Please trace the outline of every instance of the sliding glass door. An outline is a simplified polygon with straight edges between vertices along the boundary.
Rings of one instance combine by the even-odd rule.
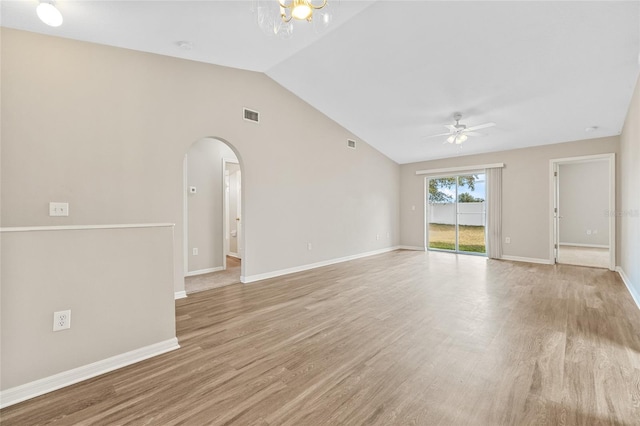
[[[485,176],[484,171],[472,174],[427,178],[428,192],[427,199],[427,231],[428,249],[485,255],[486,251],[486,209]]]

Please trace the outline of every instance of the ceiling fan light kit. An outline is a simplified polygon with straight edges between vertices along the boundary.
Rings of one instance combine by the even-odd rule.
[[[495,126],[496,124],[492,122],[485,123],[480,125],[469,127],[459,122],[462,118],[462,114],[456,111],[453,116],[456,123],[453,125],[448,125],[444,126],[450,131],[447,133],[443,133],[435,135],[429,136],[429,138],[435,137],[448,136],[444,143],[447,143],[459,145],[465,142],[469,136],[481,136],[483,135],[474,131]]]

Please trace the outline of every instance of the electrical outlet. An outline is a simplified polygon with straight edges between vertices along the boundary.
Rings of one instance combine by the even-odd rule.
[[[593,234],[592,233],[592,231],[590,230],[586,230],[586,234],[589,235]]]
[[[71,311],[69,310],[54,312],[53,319],[53,331],[59,331],[67,329],[70,329],[71,315]]]
[[[505,237],[505,242],[506,244],[510,244],[511,242],[511,238],[509,237]]]
[[[311,251],[312,249],[312,243],[309,242],[307,245],[308,250]]]
[[[197,256],[199,253],[199,252],[198,248],[193,248],[192,250],[192,254],[193,256]]]
[[[376,240],[379,240],[380,239],[380,235],[378,234],[376,234]]]
[[[69,205],[68,203],[60,202],[50,202],[49,205],[49,216],[69,216]]]

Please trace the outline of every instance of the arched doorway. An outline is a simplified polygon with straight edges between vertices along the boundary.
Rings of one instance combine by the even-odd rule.
[[[194,142],[185,154],[183,179],[184,183],[184,236],[183,240],[185,288],[187,294],[233,284],[239,283],[244,270],[244,242],[242,204],[241,161],[235,149],[225,140],[215,137],[207,137]]]

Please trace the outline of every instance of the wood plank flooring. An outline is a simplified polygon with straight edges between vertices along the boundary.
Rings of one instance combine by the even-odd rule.
[[[606,270],[561,265],[551,266],[490,260],[480,257],[435,253],[399,251],[246,285],[240,284],[198,293],[177,301],[177,326],[181,349],[0,411],[1,425],[140,425],[511,425],[640,425],[640,313],[617,274]]]

